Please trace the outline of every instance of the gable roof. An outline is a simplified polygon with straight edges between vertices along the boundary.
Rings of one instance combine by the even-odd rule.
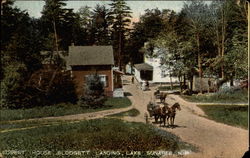
[[[114,61],[113,50],[112,46],[69,46],[69,51],[68,64],[72,66],[81,65],[114,65]]]
[[[153,70],[153,66],[150,65],[146,63],[143,63],[139,64],[135,64],[134,66],[137,70],[141,71],[142,70],[151,70],[149,71]]]

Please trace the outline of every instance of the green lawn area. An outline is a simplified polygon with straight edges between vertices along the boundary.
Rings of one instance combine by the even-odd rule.
[[[205,113],[208,117],[209,118],[216,121],[230,125],[236,126],[248,129],[248,106],[230,105],[199,105],[199,106]]]
[[[195,95],[195,94],[191,96],[182,95],[181,97],[185,99],[186,100],[193,102],[197,102],[212,103],[246,103],[248,102],[248,91],[246,90],[241,90],[233,93],[219,93],[209,94]]]
[[[171,90],[171,86],[160,86],[158,87],[160,91],[166,91]],[[178,85],[173,85],[173,90],[180,90],[180,86]]]
[[[9,155],[4,151],[12,150],[25,151],[16,156],[21,156],[28,158],[39,157],[37,151],[47,151],[47,155],[41,153],[40,157],[80,157],[75,155],[68,156],[62,155],[67,151],[90,151],[90,153],[79,156],[82,157],[96,157],[96,155],[100,156],[100,152],[105,151],[115,151],[125,155],[119,155],[119,157],[127,157],[126,153],[133,151],[139,151],[143,152],[137,157],[152,157],[152,155],[147,155],[144,151],[159,151],[157,150],[171,151],[175,153],[183,149],[191,151],[197,151],[197,148],[180,140],[180,138],[170,133],[154,127],[154,126],[141,123],[127,122],[117,119],[99,119],[95,120],[83,121],[73,123],[67,122],[62,122],[56,125],[51,126],[47,126],[26,130],[16,131],[1,133],[0,138],[0,150],[7,157],[13,157],[13,155]],[[113,157],[111,156],[102,156],[105,157]]]
[[[127,107],[131,105],[131,101],[126,97],[122,98],[108,98],[103,107],[95,109],[87,109],[83,108],[78,105],[68,104],[63,103],[63,104],[54,105],[50,106],[38,107],[26,109],[1,109],[0,112],[0,121],[16,120],[33,118],[37,118],[53,116],[61,116],[66,115],[83,113],[92,112],[117,108],[122,108]]]
[[[122,117],[127,116],[134,117],[139,115],[140,113],[137,109],[133,108],[133,109],[123,112],[111,115],[108,116],[111,117]]]

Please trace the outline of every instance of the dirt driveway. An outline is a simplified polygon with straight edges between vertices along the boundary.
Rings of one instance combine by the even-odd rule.
[[[185,101],[176,95],[169,95],[166,100],[167,103],[172,104],[175,102],[180,102],[182,110],[177,112],[175,124],[179,126],[175,128],[160,127],[162,129],[168,131],[180,137],[184,141],[192,144],[198,147],[200,151],[197,153],[193,153],[189,155],[183,156],[189,158],[240,158],[243,156],[244,152],[248,150],[248,132],[247,130],[230,126],[207,119],[203,116],[205,115],[203,111],[194,104]],[[142,91],[134,84],[129,84],[124,85],[124,90],[130,93],[129,100],[130,98],[132,102],[132,106],[136,108],[140,111],[140,116],[133,118],[124,118],[129,121],[141,122],[145,122],[144,114],[146,111],[146,107],[148,102],[153,99],[153,91]],[[130,77],[125,77],[125,80],[130,80]]]

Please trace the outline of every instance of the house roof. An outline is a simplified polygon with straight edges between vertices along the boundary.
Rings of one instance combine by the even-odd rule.
[[[114,61],[113,50],[112,46],[69,46],[69,53],[68,64],[72,66],[81,65],[114,65]]]
[[[142,63],[140,64],[136,64],[134,65],[136,69],[140,71],[143,70],[148,70],[152,71],[153,70],[153,66],[150,65],[146,63]]]

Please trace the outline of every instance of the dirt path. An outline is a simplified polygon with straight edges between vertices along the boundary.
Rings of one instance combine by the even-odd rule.
[[[190,158],[241,158],[246,150],[248,149],[248,131],[243,129],[230,126],[207,119],[201,116],[205,115],[203,111],[194,104],[185,101],[176,95],[169,95],[166,100],[167,103],[172,104],[175,102],[180,102],[182,110],[177,112],[175,124],[179,126],[173,129],[171,128],[161,127],[161,129],[171,132],[176,135],[180,137],[184,141],[190,143],[198,147],[200,152],[184,156]],[[127,97],[131,99],[133,107],[137,108],[140,112],[140,115],[138,117],[130,118],[126,117],[125,119],[129,121],[141,122],[145,122],[144,114],[146,111],[147,104],[151,99],[152,101],[153,91],[142,91],[135,86],[135,84],[128,84],[124,86],[125,91],[129,92],[133,95]],[[129,78],[127,77],[124,79],[129,80]]]
[[[37,121],[47,121],[45,120],[52,121],[68,121],[85,120],[96,119],[101,118],[106,116],[115,114],[127,111],[133,108],[134,107],[130,106],[126,108],[122,108],[106,110],[95,112],[79,114],[67,115],[61,116],[45,117],[39,118],[25,119],[19,120],[7,121],[11,123],[18,122]]]
[[[205,116],[204,112],[193,103],[188,102],[182,99],[176,95],[169,95],[166,100],[168,104],[172,104],[175,102],[180,102],[182,110],[177,112],[175,124],[179,126],[173,129],[164,127],[161,127],[161,129],[171,132],[176,135],[180,137],[184,141],[193,144],[199,148],[200,152],[184,156],[188,158],[241,158],[246,150],[248,149],[248,131],[243,129],[230,126],[212,121],[202,117]],[[124,85],[124,91],[132,94],[127,97],[132,101],[132,106],[128,107],[129,108],[114,109],[90,113],[71,115],[55,117],[50,117],[35,119],[28,119],[29,121],[46,120],[60,120],[69,121],[80,120],[95,119],[104,117],[109,115],[126,111],[135,108],[140,111],[140,115],[136,117],[129,117],[123,118],[128,121],[141,122],[145,122],[144,114],[147,112],[146,107],[148,102],[153,99],[153,89],[150,91],[141,91],[135,84],[131,84],[129,77],[125,76],[125,80],[127,80],[127,84]],[[28,121],[26,120],[19,120],[22,121]]]

